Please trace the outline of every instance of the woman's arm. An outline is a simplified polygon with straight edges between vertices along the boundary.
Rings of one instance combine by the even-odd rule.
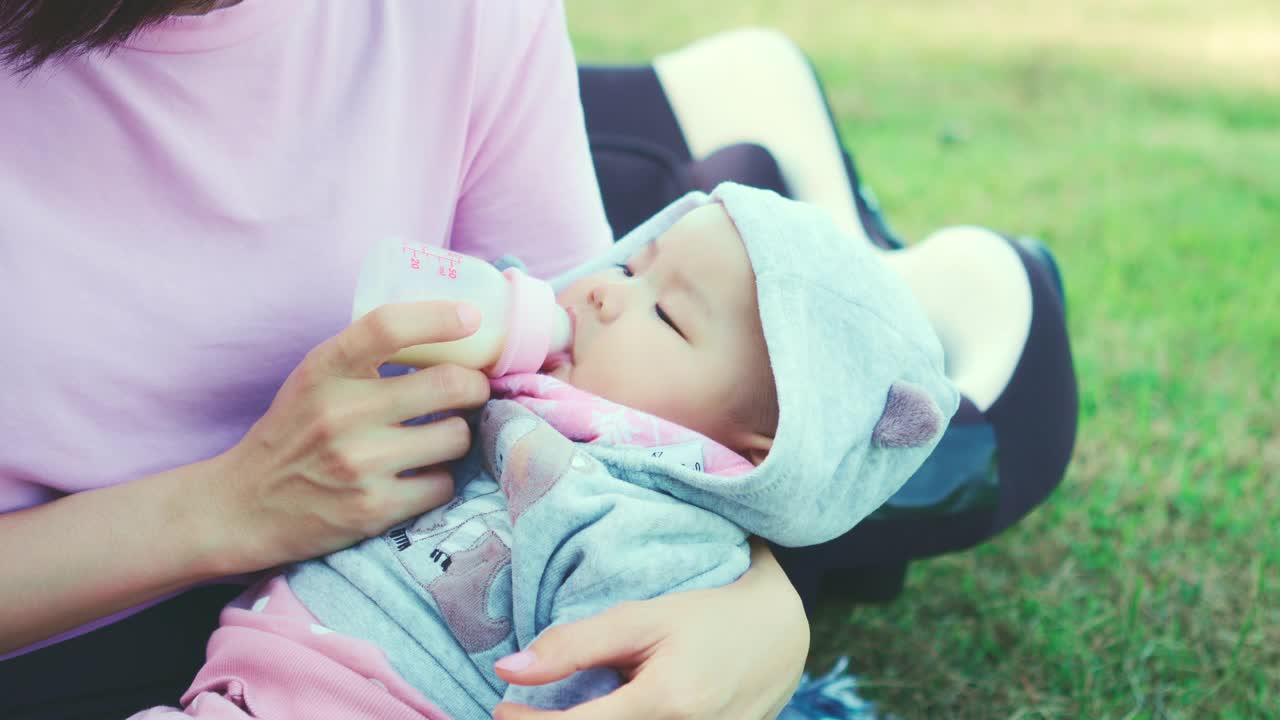
[[[313,350],[291,374],[266,413],[235,447],[216,457],[112,487],[75,494],[41,506],[0,515],[0,546],[8,555],[0,566],[0,653],[18,648],[209,578],[254,571],[339,549],[450,499],[451,479],[443,466],[408,477],[397,477],[404,470],[436,466],[465,454],[471,438],[465,421],[456,417],[420,426],[402,426],[401,421],[442,410],[475,407],[487,400],[489,388],[483,373],[444,365],[401,377],[378,378],[377,367],[398,350],[421,343],[455,340],[473,333],[479,322],[451,303],[409,303],[377,309]]]
[[[809,647],[809,629],[801,601],[765,543],[752,540],[752,568],[738,581],[722,588],[675,593],[649,601],[624,604],[586,620],[556,628],[542,636],[525,651],[500,660],[496,671],[507,682],[528,685],[545,684],[565,677],[580,669],[604,666],[616,668],[628,682],[607,696],[563,712],[545,712],[508,704],[498,706],[495,720],[650,720],[654,718],[681,718],[691,720],[772,720],[783,709],[798,683]]]
[[[0,546],[7,554],[0,576],[0,653],[19,648],[198,582],[239,571],[222,565],[220,543],[227,539],[209,527],[213,514],[198,506],[206,488],[216,483],[216,461],[206,461],[108,488],[74,494],[43,505],[0,516]]]

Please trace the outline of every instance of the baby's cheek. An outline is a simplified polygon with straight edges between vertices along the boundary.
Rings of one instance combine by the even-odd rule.
[[[553,376],[579,389],[620,404],[631,404],[630,390],[634,379],[633,374],[610,357],[591,356],[578,359],[567,366],[554,371]]]

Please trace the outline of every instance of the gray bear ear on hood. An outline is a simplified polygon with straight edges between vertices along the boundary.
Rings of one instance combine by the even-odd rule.
[[[875,446],[885,448],[919,447],[931,443],[944,426],[944,419],[939,408],[928,392],[918,385],[905,381],[897,381],[891,385],[883,412],[872,433],[872,441]]]

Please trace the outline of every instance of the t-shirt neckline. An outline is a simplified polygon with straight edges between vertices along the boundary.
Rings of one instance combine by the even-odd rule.
[[[237,4],[201,15],[179,15],[171,16],[137,33],[123,43],[121,47],[150,52],[185,53],[206,51],[236,44],[261,31],[289,13],[298,0],[242,0]]]

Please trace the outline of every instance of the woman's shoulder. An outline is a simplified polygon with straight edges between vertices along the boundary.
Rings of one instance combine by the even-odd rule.
[[[375,55],[394,47],[406,82],[420,83],[423,90],[443,82],[453,88],[465,88],[463,97],[455,98],[455,110],[458,103],[489,107],[498,114],[507,97],[526,88],[552,83],[547,73],[562,74],[568,66],[574,65],[562,0],[460,0],[451,2],[333,3],[335,14],[367,15],[370,33],[348,33],[348,37],[359,37]],[[329,23],[349,27],[367,18],[353,18],[351,22]]]

